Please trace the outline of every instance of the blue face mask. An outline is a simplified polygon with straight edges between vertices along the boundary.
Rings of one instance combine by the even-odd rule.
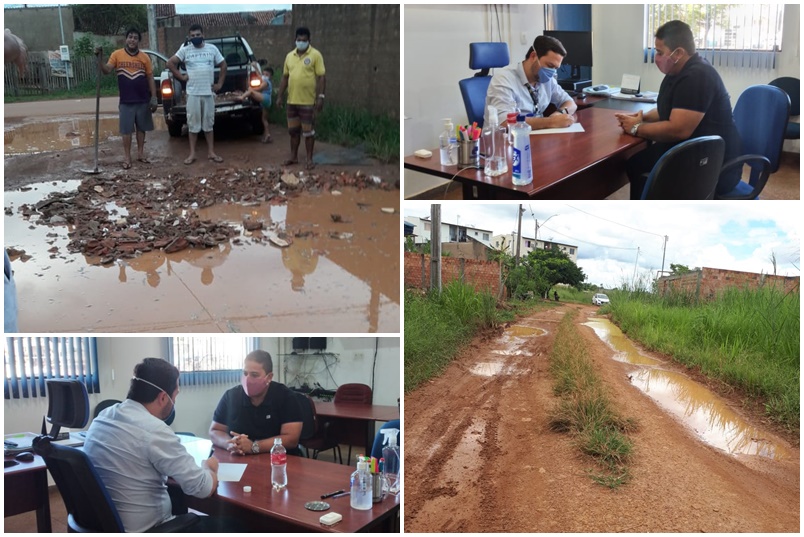
[[[204,38],[202,37],[194,37],[190,39],[190,41],[194,46],[199,47],[200,47],[204,40]]]
[[[309,42],[305,41],[297,41],[295,42],[297,49],[301,52],[302,52],[306,51],[309,45]]]
[[[539,82],[543,84],[547,83],[556,76],[558,70],[550,68],[541,67],[539,71]]]

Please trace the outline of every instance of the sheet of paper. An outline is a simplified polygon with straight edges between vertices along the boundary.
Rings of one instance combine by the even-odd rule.
[[[563,133],[570,133],[585,132],[585,130],[580,123],[575,123],[569,127],[563,128],[556,128],[546,129],[532,130],[530,134],[533,135]]]
[[[631,90],[638,91],[640,87],[640,77],[637,75],[624,74],[622,79],[621,88],[625,90]]]
[[[220,463],[218,471],[218,480],[222,482],[227,481],[236,482],[240,481],[247,466],[247,464],[237,463]]]
[[[210,451],[213,443],[208,439],[201,438],[182,435],[177,435],[188,452],[194,459],[197,465],[201,466],[202,461],[209,458]]]

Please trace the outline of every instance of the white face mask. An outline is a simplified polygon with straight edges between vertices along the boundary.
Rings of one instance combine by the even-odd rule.
[[[171,402],[172,403],[171,414],[175,409],[175,403],[168,393],[163,389],[149,381],[136,377],[131,377],[135,380],[137,380],[143,382],[152,386],[165,393],[168,398]],[[163,419],[167,420],[167,417]],[[168,417],[170,416],[169,412]]]
[[[297,41],[295,42],[297,49],[301,52],[302,52],[306,51],[309,45],[309,41]]]

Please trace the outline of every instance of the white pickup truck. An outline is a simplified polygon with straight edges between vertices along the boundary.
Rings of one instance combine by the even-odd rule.
[[[239,35],[234,36],[205,38],[205,42],[216,46],[223,56],[227,66],[227,71],[223,86],[216,96],[215,120],[217,125],[221,122],[233,120],[248,124],[255,134],[262,134],[261,109],[259,104],[252,101],[241,102],[235,97],[250,88],[257,88],[261,83],[261,73],[256,66],[256,60],[252,50],[245,39]],[[175,78],[169,69],[165,68],[157,80],[166,124],[170,135],[177,137],[182,135],[182,130],[187,121],[185,84]],[[214,79],[218,80],[219,71],[216,67]],[[179,68],[184,72],[183,63]]]

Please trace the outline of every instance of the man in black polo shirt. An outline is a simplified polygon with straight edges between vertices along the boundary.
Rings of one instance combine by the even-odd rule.
[[[660,71],[666,75],[661,84],[656,108],[643,115],[641,111],[636,114],[615,114],[621,126],[626,133],[653,141],[649,147],[633,156],[627,163],[627,171],[631,185],[631,199],[640,199],[646,180],[642,175],[649,172],[664,153],[680,142],[701,136],[718,135],[725,140],[724,162],[739,155],[741,142],[738,130],[734,121],[729,96],[721,78],[714,68],[696,53],[692,31],[685,22],[674,20],[666,23],[657,30],[655,37],[655,62]],[[740,180],[742,170],[738,167],[735,171],[720,178],[715,193],[722,194],[731,191]]]
[[[297,400],[291,390],[284,385],[273,381],[273,366],[270,354],[258,349],[245,357],[241,385],[227,390],[221,399],[214,413],[209,432],[212,443],[238,455],[249,455],[269,452],[274,443],[274,438],[281,437],[283,446],[287,449],[288,454],[299,455],[298,443],[302,428],[302,411]]]

